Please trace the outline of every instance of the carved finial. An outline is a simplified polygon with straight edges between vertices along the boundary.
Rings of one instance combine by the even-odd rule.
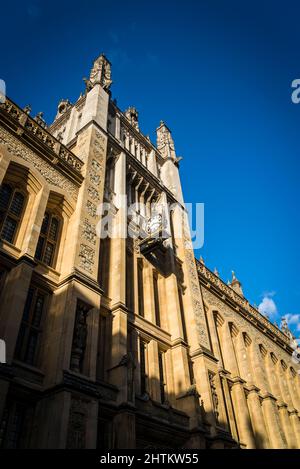
[[[214,270],[214,274],[219,277],[219,273],[216,267]]]
[[[237,278],[234,271],[232,269],[232,279],[230,284],[233,289],[241,296],[243,296],[242,285],[240,281]]]
[[[55,119],[56,119],[61,116],[61,115],[66,113],[72,106],[72,105],[68,99],[61,99],[58,105],[57,112]]]
[[[160,120],[160,125],[157,129],[156,131],[157,135],[157,148],[160,152],[164,158],[171,158],[176,161],[176,156],[173,138],[172,137],[171,132],[164,122]]]
[[[32,110],[30,105],[26,105],[23,109],[24,112],[29,115],[31,113],[31,109]]]
[[[34,118],[35,121],[42,127],[46,128],[47,126],[47,125],[43,117],[44,113],[43,112],[39,112]]]
[[[108,90],[112,84],[111,75],[111,64],[105,56],[104,54],[101,54],[94,62],[93,66],[91,70],[89,79],[84,78],[86,85],[86,90],[88,91],[93,88],[94,85],[99,84],[105,89]]]
[[[125,111],[125,115],[133,127],[134,127],[138,130],[139,129],[138,118],[138,112],[136,108],[134,107],[130,107]]]
[[[201,264],[202,263],[204,266],[205,264],[204,260],[202,256],[201,255],[199,260]]]
[[[280,328],[289,338],[293,338],[293,336],[288,326],[288,323],[286,317],[282,317],[281,319]]]

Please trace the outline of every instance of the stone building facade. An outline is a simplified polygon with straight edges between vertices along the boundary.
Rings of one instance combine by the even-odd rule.
[[[8,99],[0,107],[0,335],[6,345],[6,363],[0,365],[0,447],[7,448],[233,448],[300,448],[300,395],[298,367],[292,362],[289,330],[275,327],[244,299],[239,281],[234,277],[229,286],[201,262],[194,259],[179,175],[179,162],[170,130],[162,121],[158,128],[156,146],[139,130],[138,113],[134,107],[122,113],[111,96],[111,64],[102,54],[94,63],[82,93],[75,104],[61,100],[54,123],[47,127],[41,113],[32,119],[29,107],[22,109]],[[167,207],[169,203],[173,210],[152,215],[151,207]],[[103,237],[99,235],[109,217],[111,236]],[[124,210],[124,199],[127,206],[139,202],[130,215]],[[98,211],[101,203],[108,204],[105,214]],[[163,236],[162,217],[167,227]],[[154,230],[159,228],[159,236],[153,237]]]

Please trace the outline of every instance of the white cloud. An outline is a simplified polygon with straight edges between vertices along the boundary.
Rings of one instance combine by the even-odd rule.
[[[264,315],[275,315],[277,312],[277,307],[273,299],[268,296],[264,296],[261,302],[258,307],[259,312]]]
[[[275,291],[266,291],[260,296],[265,297],[269,297],[267,298],[271,297],[274,297],[276,293]]]
[[[300,331],[300,314],[291,314],[289,313],[284,316],[287,321],[287,322],[289,326],[293,326],[294,329],[295,327],[297,331]]]

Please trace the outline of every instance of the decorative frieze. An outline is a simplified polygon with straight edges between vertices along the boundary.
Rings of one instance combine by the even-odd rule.
[[[99,172],[102,168],[99,162],[94,159],[91,162],[91,166],[95,172]]]
[[[96,218],[97,210],[97,208],[95,204],[89,200],[87,200],[87,202],[86,206],[88,214],[93,218]]]
[[[90,223],[88,219],[85,219],[83,224],[83,228],[82,235],[87,241],[94,245],[96,244],[96,229],[95,225]]]
[[[93,184],[97,186],[98,185],[100,184],[100,175],[96,173],[92,168],[89,172],[89,176],[90,180]]]
[[[86,155],[87,163],[86,172],[87,176],[83,207],[80,238],[84,242],[80,245],[79,256],[79,266],[91,274],[96,275],[96,261],[97,241],[96,225],[97,223],[97,203],[101,202],[102,197],[105,174],[106,142],[106,137],[95,129],[90,129],[81,135],[80,148],[81,153]]]
[[[95,157],[97,157],[101,159],[104,157],[106,149],[106,138],[98,131],[96,131],[94,143],[94,153]]]
[[[39,140],[48,147],[50,151],[54,152],[58,158],[62,160],[75,170],[80,172],[84,163],[66,147],[63,145],[44,128],[27,114],[27,112],[22,110],[8,99],[2,104],[0,109],[6,113],[11,118],[22,128],[28,132],[34,135],[35,138]]]
[[[205,288],[201,291],[203,291],[203,297],[205,302],[209,305],[212,310],[216,310],[218,314],[218,319],[220,327],[222,327],[224,322],[224,317],[228,321],[233,323],[240,330],[238,331],[247,334],[247,340],[250,344],[252,340],[253,341],[258,344],[262,344],[269,352],[273,352],[285,360],[289,360],[290,356],[288,352],[283,350],[274,344],[270,338],[266,337],[263,333],[258,330],[235,310],[229,306],[215,295]]]
[[[199,276],[200,277],[204,278],[221,292],[233,301],[236,305],[241,307],[249,313],[252,317],[254,319],[260,322],[264,327],[268,329],[276,336],[289,345],[289,339],[286,334],[285,334],[268,321],[259,311],[249,304],[247,300],[239,295],[230,287],[224,283],[221,279],[208,269],[203,263],[197,261],[197,268]]]
[[[70,369],[75,372],[82,373],[83,369],[83,363],[84,359],[87,340],[87,317],[90,307],[80,301],[77,301],[73,338],[71,354]]]
[[[0,130],[0,143],[4,144],[12,155],[16,156],[32,164],[46,180],[50,184],[58,187],[66,192],[73,200],[77,201],[78,187],[72,181],[68,179],[58,170],[40,157],[33,151],[23,144],[8,132],[1,127]]]
[[[185,220],[184,229],[185,258],[188,270],[190,283],[190,288],[193,307],[195,315],[196,325],[200,345],[210,349],[207,331],[206,327],[205,318],[204,312],[201,300],[201,295],[195,262],[195,259],[193,254],[193,250],[189,248],[191,241],[187,224],[187,220]]]
[[[81,399],[77,398],[72,398],[71,401],[68,430],[67,445],[67,449],[84,449],[86,446],[86,432],[87,410],[87,402]]]
[[[100,195],[97,189],[92,186],[89,186],[88,189],[88,194],[92,200],[96,201],[100,201]]]
[[[80,256],[80,267],[89,272],[92,273],[93,268],[95,260],[95,250],[85,244],[81,244],[80,247],[79,258]]]

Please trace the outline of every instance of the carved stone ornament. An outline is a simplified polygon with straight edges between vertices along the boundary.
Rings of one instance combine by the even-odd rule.
[[[157,132],[157,148],[161,154],[164,158],[168,158],[170,157],[174,160],[176,160],[175,148],[173,139],[170,131],[163,121],[162,122],[161,120],[160,125],[157,129],[156,134]]]
[[[86,347],[87,337],[87,317],[89,309],[86,305],[78,301],[76,310],[75,319],[72,348],[71,355],[71,360],[70,367],[72,371],[78,372],[82,372],[82,366]]]
[[[0,128],[0,142],[6,145],[9,152],[18,157],[30,163],[39,171],[46,181],[53,185],[58,187],[63,190],[70,195],[71,198],[75,201],[77,200],[78,188],[73,182],[68,179],[57,170],[48,163],[41,158],[33,151],[28,148],[5,130],[2,128]]]
[[[210,348],[207,331],[206,330],[205,316],[201,301],[201,294],[193,252],[191,249],[185,248],[185,259],[189,274],[189,281],[191,293],[192,302],[195,314],[196,326],[197,331],[199,339],[199,345],[203,345],[208,349]],[[190,241],[189,229],[186,218],[184,221],[184,240],[186,247]]]
[[[85,219],[83,224],[83,228],[82,235],[87,241],[94,245],[96,244],[96,230],[95,225],[90,223],[88,219]]]
[[[81,399],[72,398],[71,402],[69,420],[68,430],[67,445],[67,449],[84,449],[86,446],[86,433],[87,403]]]
[[[247,333],[248,337],[254,342],[258,344],[263,344],[266,349],[271,353],[272,352],[276,354],[279,358],[287,361],[290,359],[290,355],[284,350],[280,350],[276,344],[274,344],[272,340],[264,335],[263,333],[258,331],[251,323],[241,316],[239,312],[230,307],[222,300],[218,298],[210,292],[205,288],[203,288],[203,297],[205,302],[209,305],[211,310],[216,310],[221,316],[234,323],[238,328],[240,332]]]
[[[209,375],[209,379],[210,385],[212,398],[213,408],[216,420],[217,424],[218,422],[219,414],[218,410],[219,402],[217,393],[216,389],[215,380],[215,374],[211,372],[209,372],[208,377]]]
[[[89,186],[88,189],[88,194],[91,198],[92,200],[96,201],[100,201],[100,195],[97,189],[91,186]]]
[[[111,75],[111,64],[102,53],[94,62],[90,75],[89,79],[84,79],[86,86],[86,90],[89,91],[97,84],[100,84],[104,89],[108,90],[112,84]]]
[[[85,270],[91,273],[93,269],[95,253],[95,250],[84,244],[81,244],[80,247],[79,257],[81,258],[80,263],[80,267],[81,267]]]
[[[251,306],[246,298],[242,297],[234,291],[231,287],[227,285],[218,277],[206,267],[202,262],[196,261],[198,273],[200,281],[204,279],[207,283],[211,284],[223,293],[227,297],[231,299],[239,306],[249,313],[249,317],[261,323],[266,329],[271,331],[274,335],[278,337],[283,341],[287,343],[289,342],[289,338],[285,332],[277,328],[265,317],[255,308]]]
[[[88,213],[92,218],[96,218],[97,210],[97,208],[95,204],[89,200],[87,200],[86,208]]]

